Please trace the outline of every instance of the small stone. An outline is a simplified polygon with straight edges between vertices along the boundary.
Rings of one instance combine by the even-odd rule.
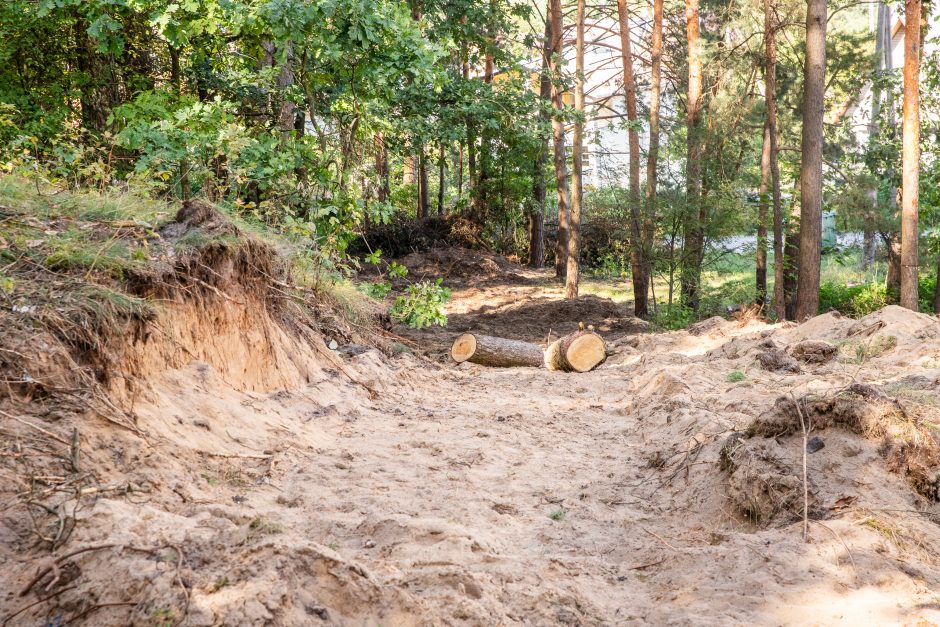
[[[367,539],[364,543],[364,547],[368,549],[373,548],[377,545],[376,544],[375,541],[371,539]]]
[[[769,350],[758,355],[758,359],[763,369],[770,371],[796,373],[800,373],[800,368],[796,360],[782,351],[778,350]]]
[[[825,447],[825,442],[819,436],[814,436],[807,441],[806,448],[807,452],[811,454],[817,452]]]
[[[806,363],[813,364],[823,364],[833,359],[838,351],[837,347],[828,342],[820,340],[804,340],[791,347],[790,352],[794,357]]]

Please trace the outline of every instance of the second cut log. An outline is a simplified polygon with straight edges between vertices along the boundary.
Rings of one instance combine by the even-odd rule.
[[[576,332],[558,339],[545,350],[545,364],[549,369],[567,372],[588,372],[605,361],[606,357],[606,347],[602,338],[591,330],[582,330]]]

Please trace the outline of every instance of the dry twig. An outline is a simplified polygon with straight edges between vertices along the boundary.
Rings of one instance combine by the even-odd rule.
[[[808,419],[804,414],[801,401],[797,401],[791,391],[790,396],[797,410],[800,420],[803,437],[802,442],[802,472],[803,494],[804,503],[803,510],[803,537],[804,541],[808,541],[808,530],[809,526],[808,511],[808,488],[807,465],[807,452],[808,436],[811,426],[807,425]]]

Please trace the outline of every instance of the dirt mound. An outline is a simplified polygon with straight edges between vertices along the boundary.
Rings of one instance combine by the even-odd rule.
[[[436,248],[426,252],[410,254],[396,261],[409,269],[409,278],[418,279],[444,277],[447,283],[471,281],[475,283],[490,280],[524,283],[528,280],[523,267],[493,253],[457,247],[448,247],[444,248]]]
[[[388,258],[397,258],[414,253],[423,253],[442,247],[459,247],[467,249],[484,249],[484,244],[481,230],[478,224],[459,214],[453,214],[445,216],[433,216],[420,220],[397,218],[388,224],[376,225],[371,228],[360,238],[350,245],[350,253],[364,255],[380,248]]]

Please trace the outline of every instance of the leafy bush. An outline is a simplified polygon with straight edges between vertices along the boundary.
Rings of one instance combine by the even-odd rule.
[[[397,298],[390,311],[391,315],[397,320],[413,328],[420,329],[433,325],[446,326],[447,318],[443,311],[443,305],[451,298],[451,289],[442,286],[443,279],[439,279],[433,282],[426,280],[409,286],[405,294]]]
[[[937,277],[934,273],[926,276],[922,275],[919,280],[919,308],[921,312],[933,312],[933,299],[937,281]]]
[[[684,328],[695,322],[698,318],[695,312],[690,308],[677,304],[672,305],[660,305],[652,316],[651,321],[654,325],[667,330],[676,330]]]
[[[866,315],[883,307],[888,304],[888,291],[883,283],[875,282],[852,286],[827,282],[820,286],[820,312],[836,310],[846,315],[857,317]]]
[[[699,317],[704,318],[717,315],[727,315],[729,306],[739,305],[754,302],[755,294],[755,288],[753,279],[749,277],[745,279],[735,279],[726,281],[718,286],[712,287],[703,284],[701,288],[701,296],[699,312]]]

